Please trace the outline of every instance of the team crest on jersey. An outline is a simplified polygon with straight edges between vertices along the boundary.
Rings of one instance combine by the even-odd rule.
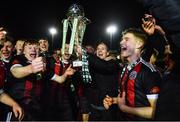
[[[129,79],[134,80],[136,78],[137,74],[137,72],[136,71],[132,71],[129,76]]]

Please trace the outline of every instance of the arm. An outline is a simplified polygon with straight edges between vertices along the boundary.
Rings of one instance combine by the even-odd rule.
[[[22,108],[8,95],[6,93],[2,93],[0,96],[0,102],[1,102],[7,105],[12,107],[14,113],[16,118],[19,118],[17,119],[22,120],[24,115]]]
[[[12,73],[14,77],[18,78],[22,78],[27,76],[33,73],[32,70],[32,66],[30,65],[26,66],[22,67],[24,66],[16,66],[11,68],[11,73]]]
[[[126,105],[125,102],[125,93],[124,91],[122,96],[121,98],[119,94],[118,97],[112,97],[114,98],[107,96],[106,97],[103,101],[104,106],[106,109],[110,109],[108,108],[113,104],[118,104],[118,105],[122,112],[123,111],[125,113],[133,114],[134,115],[144,118],[152,119],[153,118],[156,105],[156,100],[158,99],[150,99],[150,98],[148,99],[150,103],[150,106],[148,107],[131,107]]]
[[[66,70],[64,74],[60,76],[55,74],[51,79],[52,80],[53,80],[59,83],[63,83],[66,79],[67,77],[73,75],[75,72],[75,70],[71,68],[71,64]]]
[[[110,73],[114,72],[119,71],[119,62],[117,61],[111,61],[109,60],[113,58],[111,57],[107,57],[107,59],[105,60],[103,60],[99,58],[93,54],[89,54],[87,59],[88,59],[90,67],[92,67],[93,70],[97,71],[97,70],[101,72],[102,73]],[[79,46],[78,45],[77,51],[78,55],[82,55],[82,48]]]
[[[140,117],[149,119],[153,119],[155,110],[156,104],[157,99],[150,99],[149,97],[148,101],[150,102],[150,106],[148,107],[130,107],[126,105],[121,101],[124,101],[125,100],[125,96],[121,96],[123,97],[118,97],[118,105],[121,110],[126,113],[132,114]]]
[[[44,65],[44,61],[43,63],[42,57],[37,57],[39,58],[34,59],[31,64],[26,66],[22,66],[21,64],[16,64],[11,67],[11,73],[12,73],[14,77],[18,78],[22,78],[27,76],[33,73],[36,73],[44,70],[45,66]]]
[[[103,60],[94,55],[90,55],[88,59],[90,66],[94,69],[92,70],[98,71],[102,73],[107,73],[105,74],[109,73],[107,74],[112,73],[119,71],[119,64],[118,63],[120,62],[113,60],[108,60],[110,61]]]

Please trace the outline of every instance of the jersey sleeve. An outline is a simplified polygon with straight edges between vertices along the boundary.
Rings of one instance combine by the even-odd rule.
[[[5,79],[5,71],[3,66],[1,64],[0,67],[0,94],[4,93],[3,92],[3,90]]]
[[[15,57],[14,57],[12,61],[11,60],[11,65],[10,70],[15,67],[20,66],[26,66],[27,64],[27,60],[24,56],[20,55]]]
[[[161,78],[158,72],[146,72],[144,76],[144,84],[143,82],[144,89],[146,94],[158,94],[160,91],[160,84],[162,79]]]

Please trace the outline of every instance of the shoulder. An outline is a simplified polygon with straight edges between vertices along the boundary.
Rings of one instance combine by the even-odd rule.
[[[26,65],[27,64],[27,60],[24,55],[19,55],[15,56],[11,61],[11,64],[14,65],[15,64],[19,64]]]
[[[154,66],[142,59],[140,61],[142,65],[142,69],[143,69],[150,72],[157,72],[156,68]]]

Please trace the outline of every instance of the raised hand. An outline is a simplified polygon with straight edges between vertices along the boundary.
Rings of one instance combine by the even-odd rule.
[[[4,38],[5,36],[5,30],[4,32],[2,27],[0,27],[0,40]]]
[[[42,57],[38,57],[36,58],[32,61],[31,65],[32,69],[31,67],[32,70],[32,73],[36,73],[42,71],[46,70],[45,69],[45,64]]]
[[[72,67],[71,69],[72,65],[70,65],[66,70],[64,74],[66,77],[69,76],[73,75],[74,74],[76,70],[75,71]]]
[[[142,23],[143,21],[142,26],[143,30],[149,35],[153,35],[155,31],[155,23],[152,21],[145,21],[143,17],[142,19]]]

